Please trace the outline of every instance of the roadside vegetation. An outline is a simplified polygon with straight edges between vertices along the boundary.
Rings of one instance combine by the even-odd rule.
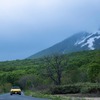
[[[41,92],[46,95],[51,94],[53,95],[58,94],[79,93],[83,94],[92,93],[99,94],[100,92],[100,50],[95,50],[93,51],[85,51],[79,52],[63,55],[54,55],[46,57],[39,59],[29,59],[10,61],[0,62],[0,93],[7,92],[10,90],[11,86],[15,85],[19,85],[24,91],[33,91],[33,94],[29,92],[29,93],[33,95],[34,94],[34,90],[38,95],[39,91],[43,91]],[[58,96],[54,98],[60,98]],[[54,99],[57,100],[61,100],[59,99]]]
[[[30,91],[26,91],[25,94],[28,95],[35,97],[42,98],[47,98],[51,100],[87,100],[83,97],[79,98],[81,97],[73,97],[73,98],[69,96],[61,95],[56,95],[46,94],[42,92],[36,92]],[[91,100],[92,100],[92,99],[91,98]]]

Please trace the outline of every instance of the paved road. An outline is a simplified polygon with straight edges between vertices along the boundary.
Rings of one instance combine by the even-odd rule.
[[[22,95],[16,95],[18,94],[11,95],[8,93],[6,94],[0,95],[0,100],[50,100],[48,99],[44,99],[31,97],[29,96],[25,96],[22,92]]]

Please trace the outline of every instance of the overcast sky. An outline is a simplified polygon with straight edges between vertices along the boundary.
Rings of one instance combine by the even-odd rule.
[[[0,0],[0,61],[11,60],[19,59],[23,59],[51,46],[61,41],[75,33],[79,32],[80,31],[93,31],[97,30],[100,26],[100,0]]]

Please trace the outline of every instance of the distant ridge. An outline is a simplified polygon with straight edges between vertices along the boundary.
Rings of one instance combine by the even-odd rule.
[[[38,58],[39,58],[50,55],[57,54],[65,54],[73,52],[81,51],[86,50],[91,50],[100,49],[100,30],[97,31],[92,33],[84,32],[86,31],[82,32],[78,32],[80,33],[75,34],[59,43],[56,44],[51,47],[50,47],[35,54],[27,58],[31,59]]]

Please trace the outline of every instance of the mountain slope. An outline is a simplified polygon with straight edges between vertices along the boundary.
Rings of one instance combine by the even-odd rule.
[[[78,33],[72,36],[57,44],[56,44],[53,46],[37,53],[29,57],[30,59],[33,58],[38,58],[49,55],[56,54],[64,54],[74,52],[86,50],[91,50],[100,49],[100,31],[97,31],[93,33],[83,32]]]

